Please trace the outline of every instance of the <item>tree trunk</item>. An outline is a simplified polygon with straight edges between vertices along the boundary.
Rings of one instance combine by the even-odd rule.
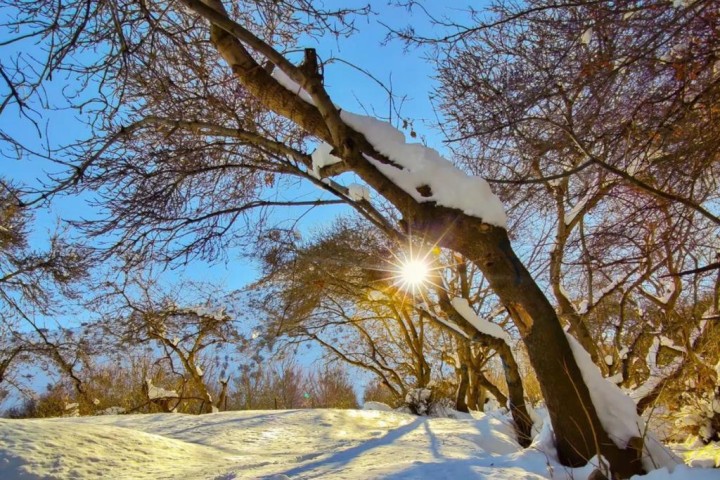
[[[463,364],[457,369],[459,381],[456,395],[455,408],[457,411],[469,413],[469,409],[466,397],[468,393],[469,381],[468,368],[466,364]]]
[[[602,426],[556,313],[546,297],[512,250],[506,230],[483,222],[480,218],[469,216],[458,210],[440,206],[432,202],[420,202],[385,176],[367,157],[389,165],[397,165],[377,150],[364,136],[346,125],[322,86],[322,78],[319,73],[311,74],[294,69],[283,57],[244,28],[230,20],[220,0],[181,0],[184,4],[211,21],[211,41],[247,90],[269,109],[291,120],[310,134],[322,139],[334,147],[333,153],[343,160],[343,164],[398,209],[409,232],[462,254],[479,267],[500,299],[507,308],[526,345],[531,363],[537,374],[554,429],[558,454],[562,463],[569,466],[581,466],[599,452],[607,459],[617,476],[626,477],[642,472],[639,452],[632,449],[620,449],[610,439]],[[308,104],[274,80],[249,54],[241,40],[262,51],[272,61],[283,66],[313,98],[315,105]]]
[[[610,463],[614,472],[623,478],[643,472],[639,452],[632,449],[621,449],[609,438],[600,421],[557,315],[549,302],[511,248],[508,236],[504,229],[484,224],[480,220],[456,213],[456,219],[448,226],[446,222],[438,222],[451,232],[442,237],[443,245],[456,251],[471,259],[483,272],[495,292],[507,308],[525,343],[531,363],[537,375],[554,430],[559,457],[562,463],[569,466],[582,466],[597,453],[601,453]]]
[[[525,403],[524,394],[524,390],[518,366],[512,353],[509,346],[504,342],[498,342],[498,346],[497,351],[501,358],[508,390],[508,408],[512,413],[519,442],[524,447],[528,447],[531,443],[533,422],[528,413]]]

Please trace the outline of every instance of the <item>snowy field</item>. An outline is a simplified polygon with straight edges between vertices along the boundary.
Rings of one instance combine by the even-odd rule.
[[[477,418],[452,419],[419,417],[395,412],[363,410],[293,410],[289,411],[240,411],[198,416],[171,414],[109,416],[31,420],[0,420],[0,479],[215,479],[220,480],[243,479],[441,479],[586,479],[593,467],[571,470],[558,465],[539,443],[526,450],[519,448],[504,417],[478,414]],[[695,468],[679,465],[671,475],[663,469],[641,478],[651,479],[720,479],[720,469]],[[695,460],[705,466],[713,462],[707,460]]]

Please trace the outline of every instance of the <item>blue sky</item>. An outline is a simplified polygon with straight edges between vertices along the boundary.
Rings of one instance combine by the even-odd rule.
[[[428,96],[433,87],[433,68],[424,58],[423,52],[414,50],[406,52],[399,41],[382,45],[388,30],[378,22],[400,27],[411,23],[426,32],[431,28],[421,13],[411,15],[406,9],[373,4],[376,13],[357,22],[359,32],[349,39],[328,39],[306,45],[317,49],[320,58],[338,57],[369,71],[378,79],[393,87],[393,91],[400,97],[407,96],[401,111],[404,118],[412,120],[414,128],[421,138],[436,148],[442,148],[442,141],[431,128],[436,119]],[[339,62],[327,67],[325,74],[327,87],[334,101],[343,108],[361,113],[377,113],[384,116],[389,111],[387,93],[374,82],[356,70]],[[40,124],[44,131],[41,137],[30,123],[19,116],[17,111],[5,111],[0,120],[0,127],[32,148],[41,149],[45,142],[55,145],[67,144],[88,133],[74,112],[56,111],[45,115]],[[168,273],[169,278],[184,276],[199,280],[210,280],[223,284],[228,288],[238,288],[255,278],[257,271],[244,260],[238,260],[236,253],[230,252],[230,262],[211,265],[197,260],[182,270],[178,269]],[[48,234],[58,226],[59,220],[92,216],[94,211],[85,204],[89,196],[58,198],[46,209],[37,212],[37,219],[31,239],[35,245],[41,246]],[[29,185],[35,184],[49,172],[58,171],[58,166],[39,159],[16,161],[5,157],[3,161],[2,175]],[[343,211],[343,207],[319,207],[304,215],[300,227],[305,233],[326,222]],[[50,98],[59,100],[65,79],[59,79],[47,85]],[[277,214],[291,219],[302,213],[298,208]],[[312,195],[312,186],[297,192],[287,192],[289,196]],[[454,15],[459,16],[459,11],[450,11]]]
[[[441,142],[430,126],[436,120],[429,99],[429,94],[434,84],[432,79],[433,69],[424,59],[421,51],[405,51],[399,41],[381,45],[388,31],[379,22],[400,27],[412,23],[426,31],[430,28],[421,14],[411,15],[406,9],[377,4],[372,6],[376,13],[357,22],[359,32],[349,39],[328,39],[302,46],[315,47],[322,59],[338,57],[368,70],[378,79],[392,86],[398,97],[407,96],[401,111],[403,117],[411,120],[419,136],[436,148],[441,147]],[[349,66],[336,63],[326,69],[325,76],[328,89],[334,101],[345,109],[362,113],[387,115],[388,105],[387,93],[374,82]],[[15,111],[9,110],[0,117],[0,128],[32,148],[40,150],[45,142],[55,145],[67,144],[88,133],[74,112],[60,111],[46,113],[40,122],[42,136]],[[74,219],[91,216],[95,212],[85,204],[89,196],[78,197],[59,197],[48,208],[37,212],[36,222],[31,240],[39,248],[49,233],[57,227],[60,219]],[[238,288],[254,278],[257,272],[243,260],[211,265],[196,260],[183,272],[174,269],[170,276],[188,276],[194,279],[208,279],[225,284],[229,288]],[[16,161],[4,155],[1,175],[25,184],[34,185],[48,173],[58,171],[58,166],[39,159]],[[300,228],[306,232],[344,211],[342,207],[322,207],[304,215]],[[62,78],[46,85],[50,99],[59,101],[61,89],[66,81]],[[301,213],[298,209],[278,213],[291,219]],[[291,196],[298,196],[293,192],[287,192]],[[231,253],[232,260],[237,257]]]
[[[414,129],[422,139],[435,148],[442,149],[442,140],[433,127],[436,120],[429,97],[434,86],[432,65],[425,60],[423,52],[415,50],[405,51],[400,41],[382,45],[388,30],[378,22],[399,27],[412,23],[419,31],[431,32],[429,24],[420,13],[413,15],[403,8],[388,7],[383,0],[372,5],[376,13],[368,18],[357,20],[358,33],[349,39],[330,39],[301,46],[316,48],[321,59],[338,57],[369,71],[378,79],[393,87],[394,92],[398,97],[407,96],[401,111],[403,118],[413,121]],[[68,144],[87,135],[87,130],[74,111],[47,112],[39,122],[42,135],[15,110],[7,109],[0,118],[0,128],[31,148],[41,150],[46,141],[54,146]],[[326,68],[325,80],[333,101],[344,109],[361,113],[387,115],[388,109],[387,93],[374,82],[351,67],[337,63]],[[196,260],[186,267],[168,271],[162,277],[170,282],[184,278],[212,282],[229,290],[240,288],[257,277],[257,269],[235,252],[229,252],[229,262],[212,264]],[[58,197],[48,207],[37,212],[31,240],[34,248],[43,248],[49,235],[61,224],[61,219],[75,219],[92,216],[95,212],[85,203],[91,196],[87,194],[80,197],[66,196]],[[48,173],[57,172],[58,166],[40,159],[14,160],[3,151],[0,175],[20,183],[33,186]],[[305,234],[327,223],[334,217],[348,210],[344,207],[322,207],[305,214],[299,227]],[[59,78],[46,85],[48,94],[51,99],[60,101],[65,79]],[[285,192],[288,197],[295,198],[299,195],[313,195],[317,190],[311,186],[304,186],[296,192]],[[302,212],[301,208],[278,211],[278,217],[290,221]],[[435,12],[444,11],[460,19],[464,16],[459,10],[450,10],[442,6],[434,8]],[[304,363],[316,359],[320,352],[314,348],[303,355]],[[358,388],[367,380],[356,377]],[[36,381],[46,381],[42,375]],[[68,319],[57,319],[64,323]]]

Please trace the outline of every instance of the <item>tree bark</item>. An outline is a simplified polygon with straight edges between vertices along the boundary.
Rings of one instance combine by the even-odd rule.
[[[469,381],[468,368],[466,364],[462,364],[458,369],[458,375],[459,381],[456,395],[455,408],[458,411],[468,413],[470,412],[466,399],[469,387]]]
[[[481,269],[495,292],[507,308],[525,343],[531,363],[537,375],[554,430],[559,457],[563,464],[571,466],[582,466],[596,453],[601,453],[611,464],[613,471],[623,478],[642,472],[640,453],[632,449],[621,449],[609,438],[600,421],[557,315],[545,296],[512,250],[507,234],[504,229],[484,224],[479,220],[458,213],[450,225],[442,222],[452,232],[442,237],[443,246],[457,251],[469,258]]]

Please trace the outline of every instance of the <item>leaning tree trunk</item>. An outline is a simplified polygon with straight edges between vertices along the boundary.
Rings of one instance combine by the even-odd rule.
[[[323,87],[323,78],[319,71],[294,66],[278,52],[242,26],[229,18],[221,0],[180,0],[183,4],[210,21],[211,40],[245,89],[267,108],[289,119],[310,134],[330,144],[335,155],[343,160],[343,166],[354,173],[399,210],[408,230],[464,255],[479,267],[502,302],[509,310],[527,348],[530,360],[541,386],[555,434],[558,453],[562,463],[569,466],[581,466],[599,452],[607,459],[616,475],[626,477],[642,471],[638,450],[618,448],[604,430],[554,309],[512,249],[505,229],[485,223],[479,218],[470,216],[458,210],[440,206],[432,202],[420,202],[385,176],[368,158],[403,169],[378,151],[368,140],[345,123]],[[246,48],[251,48],[282,70],[312,97],[313,104],[303,101],[298,95],[282,86],[251,55]],[[257,144],[280,153],[288,149],[268,139],[257,139]],[[318,66],[313,50],[306,50],[306,66]],[[419,193],[423,196],[433,195],[425,185]],[[312,168],[311,159],[303,158],[308,168]]]
[[[451,222],[452,233],[443,238],[444,246],[454,249],[469,258],[480,268],[494,290],[508,310],[526,345],[531,363],[537,375],[554,429],[558,452],[562,463],[571,466],[584,465],[593,455],[600,453],[609,461],[614,472],[620,476],[627,477],[642,471],[639,452],[631,448],[621,450],[610,438],[600,421],[567,339],[554,309],[515,254],[511,247],[507,233],[504,229],[484,224],[479,220],[460,214],[455,214],[455,220]]]

